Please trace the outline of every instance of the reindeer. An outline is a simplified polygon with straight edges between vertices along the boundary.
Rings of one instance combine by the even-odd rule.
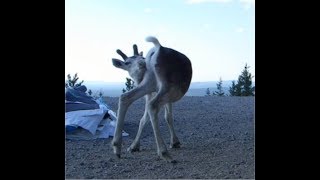
[[[119,99],[117,116],[118,115],[114,137],[111,143],[115,154],[120,158],[122,139],[122,132],[124,123],[124,119],[128,108],[134,101],[144,96],[146,101],[145,112],[139,123],[139,128],[135,139],[127,150],[129,152],[140,151],[140,139],[142,131],[148,119],[150,119],[154,133],[157,147],[157,153],[159,157],[168,162],[176,162],[170,155],[162,138],[159,129],[158,114],[161,107],[165,106],[165,117],[170,133],[170,148],[180,148],[180,142],[174,130],[172,112],[172,104],[182,98],[189,88],[192,77],[192,68],[190,60],[183,54],[171,48],[163,47],[155,37],[150,36],[146,38],[146,42],[151,42],[155,45],[149,51],[145,58],[143,57],[142,52],[139,55],[137,45],[133,44],[134,55],[128,58],[119,48],[116,52],[122,57],[124,61],[113,58],[112,61],[114,66],[127,71],[137,84],[137,87],[121,95]]]

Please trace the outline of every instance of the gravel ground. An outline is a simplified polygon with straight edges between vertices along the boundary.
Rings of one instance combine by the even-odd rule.
[[[125,121],[124,130],[129,133],[129,136],[123,138],[123,142],[121,159],[117,159],[113,153],[110,145],[111,139],[101,139],[90,141],[74,141],[66,140],[65,161],[65,171],[66,179],[146,179],[144,178],[153,179],[173,179],[177,178],[186,179],[255,179],[254,130],[254,97],[189,97],[185,96],[173,105],[174,123],[177,135],[181,143],[181,148],[177,149],[169,149],[169,132],[165,121],[163,117],[164,111],[160,111],[160,128],[162,136],[165,141],[170,154],[178,162],[174,164],[165,162],[157,157],[155,141],[150,121],[145,127],[141,137],[141,141],[140,152],[130,153],[126,152],[126,148],[130,145],[134,138],[138,129],[139,121],[143,114],[145,104],[144,99],[140,99],[132,104],[129,109]],[[112,110],[117,111],[118,98],[105,98]]]

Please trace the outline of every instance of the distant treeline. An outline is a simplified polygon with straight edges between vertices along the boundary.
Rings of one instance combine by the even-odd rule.
[[[246,63],[243,71],[241,73],[238,78],[237,82],[234,80],[229,88],[229,94],[227,94],[227,95],[232,96],[254,96],[255,94],[255,87],[256,86],[252,87],[252,79],[253,77],[249,71],[249,68]],[[220,76],[219,82],[216,84],[217,90],[211,93],[209,88],[206,89],[205,96],[224,96],[226,95],[223,89],[222,86],[223,82],[221,77]]]
[[[249,67],[246,64],[243,70],[239,76],[237,81],[233,80],[231,86],[227,87],[223,87],[223,82],[221,76],[216,84],[216,87],[206,88],[208,89],[202,88],[190,88],[186,95],[189,96],[204,96],[202,95],[209,96],[255,96],[255,86],[252,86],[252,79],[253,77],[249,71]],[[92,91],[88,86],[87,94],[94,97],[100,97],[104,95],[117,97],[121,95],[121,94],[134,88],[135,85],[133,80],[129,78],[126,78],[126,82],[124,84],[125,88],[117,90],[115,89],[106,88],[103,90],[101,86],[100,90]],[[81,85],[85,82],[83,80],[78,83],[79,78],[77,72],[73,77],[69,74],[67,75],[67,79],[65,83],[65,87],[76,87]],[[202,94],[204,90],[206,94]],[[230,84],[229,82],[226,84]],[[201,92],[198,91],[203,91]]]

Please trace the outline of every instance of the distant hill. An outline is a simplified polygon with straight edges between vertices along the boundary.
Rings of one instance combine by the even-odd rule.
[[[86,81],[83,83],[88,89],[92,89],[93,93],[103,92],[103,96],[117,97],[121,95],[122,93],[122,89],[125,88],[125,82],[113,82],[93,81]],[[192,82],[188,91],[185,96],[204,96],[206,93],[206,89],[209,88],[211,93],[216,90],[216,85],[218,81],[209,81],[205,82]],[[225,93],[228,94],[229,87],[230,87],[232,83],[231,79],[227,81],[222,81],[222,86]],[[255,86],[255,84],[253,81],[253,86]]]
[[[216,88],[216,85],[218,81],[209,81],[205,82],[192,82],[190,86],[190,89],[206,88],[214,88],[212,87]],[[222,86],[225,87],[230,87],[232,83],[232,80],[227,80],[229,81],[222,81]]]
[[[123,82],[112,82],[94,81],[84,81],[83,85],[84,84],[87,88],[87,89],[91,89],[93,92],[93,94],[100,92],[100,91],[103,92],[103,96],[117,97],[121,95],[122,93],[122,89],[125,88],[125,83]]]

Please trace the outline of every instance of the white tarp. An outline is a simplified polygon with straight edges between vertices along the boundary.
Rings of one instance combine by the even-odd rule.
[[[67,139],[90,140],[100,138],[107,138],[114,135],[115,127],[115,123],[117,119],[116,114],[112,111],[107,109],[106,105],[99,104],[100,109],[85,110],[71,111],[65,113],[65,126],[82,127],[76,129],[71,132],[66,132],[66,137]],[[111,116],[109,118],[103,119],[106,112]],[[124,136],[129,136],[124,130],[122,134]]]

